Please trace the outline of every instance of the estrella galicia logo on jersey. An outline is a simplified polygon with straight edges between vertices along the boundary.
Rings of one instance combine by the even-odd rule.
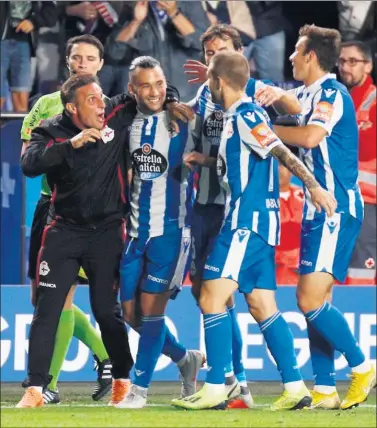
[[[224,177],[224,176],[226,173],[226,164],[224,158],[219,154],[217,158],[217,173],[218,177]]]
[[[221,137],[223,129],[223,113],[221,110],[217,110],[209,115],[204,122],[203,129],[203,133],[206,139],[213,145],[220,145]]]
[[[158,178],[162,176],[166,171],[168,166],[168,162],[166,158],[160,153],[152,148],[150,144],[146,143],[140,148],[135,150],[132,154],[132,158],[135,169],[138,176],[143,180],[153,180]]]

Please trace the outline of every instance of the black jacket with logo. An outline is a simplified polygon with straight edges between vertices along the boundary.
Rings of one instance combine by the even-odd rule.
[[[21,159],[21,167],[24,174],[29,177],[35,177],[46,173],[49,185],[53,190],[53,207],[54,215],[66,222],[81,225],[95,225],[102,222],[124,219],[128,209],[127,171],[129,166],[128,133],[130,127],[137,112],[135,102],[128,94],[124,93],[107,100],[106,115],[106,127],[101,132],[103,138],[95,143],[89,143],[78,149],[73,149],[70,139],[79,134],[81,130],[76,127],[68,115],[64,113],[43,121],[32,133],[30,142]],[[167,91],[167,99],[174,100],[179,100],[179,92],[169,84]]]
[[[125,205],[125,188],[127,140],[126,136],[127,128],[132,122],[134,115],[133,111],[127,114],[127,105],[120,104],[113,108],[109,106],[106,110],[106,127],[101,131],[102,139],[93,143],[88,143],[78,149],[73,149],[70,139],[82,132],[73,123],[69,116],[65,113],[56,116],[43,122],[33,130],[30,143],[22,157],[21,162],[22,171],[26,176],[33,177],[43,174],[47,174],[47,180],[54,190],[52,197],[55,215],[64,222],[80,225],[95,225],[121,219],[124,215]]]

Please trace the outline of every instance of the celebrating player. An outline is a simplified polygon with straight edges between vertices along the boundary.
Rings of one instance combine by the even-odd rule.
[[[279,239],[279,191],[277,159],[304,182],[319,210],[324,209],[332,216],[336,206],[335,200],[329,193],[322,189],[307,168],[283,145],[270,128],[270,122],[264,110],[259,107],[246,97],[245,89],[250,75],[249,65],[243,55],[237,52],[220,52],[214,56],[208,68],[209,86],[213,101],[221,105],[226,111],[226,120],[217,158],[217,173],[226,192],[225,221],[205,265],[200,300],[200,305],[204,318],[204,327],[208,366],[206,382],[202,390],[190,397],[173,400],[172,405],[189,409],[206,409],[221,406],[229,399],[224,382],[224,369],[229,358],[227,350],[231,348],[231,323],[226,310],[226,303],[235,290],[239,289],[244,294],[251,314],[258,323],[283,379],[284,391],[281,397],[271,406],[271,410],[298,409],[311,405],[311,396],[303,381],[297,365],[292,333],[276,305],[275,298],[276,281],[275,272],[275,248]]]
[[[199,141],[198,148],[199,152],[194,152],[185,160],[190,163],[194,163],[196,158],[200,159],[205,156],[212,158],[212,167],[199,167],[198,188],[192,216],[192,258],[191,271],[192,291],[195,299],[199,300],[202,277],[206,259],[220,230],[224,216],[225,191],[220,187],[216,172],[216,160],[224,121],[222,107],[213,102],[207,81],[199,89],[196,98],[191,103],[197,116],[195,134]],[[247,386],[246,377],[242,361],[242,339],[236,316],[233,295],[227,303],[228,312],[232,325],[232,359],[228,362],[225,372],[225,379],[230,398],[237,397],[229,403],[229,407],[235,408],[252,407],[253,401]],[[195,75],[194,83],[201,80],[212,58],[217,52],[228,51],[235,51],[242,52],[243,46],[239,32],[232,26],[225,24],[218,24],[210,27],[202,36],[203,51],[207,66],[192,60],[188,61],[185,67],[186,73]],[[296,97],[279,88],[272,86],[272,82],[256,80],[250,77],[246,87],[246,94],[253,99],[259,100],[260,104],[266,107],[271,119],[275,119],[278,112],[290,114],[297,114],[302,110]]]
[[[51,362],[50,373],[52,380],[44,391],[43,396],[45,404],[56,404],[60,402],[57,386],[58,379],[67,353],[72,336],[77,338],[90,348],[97,363],[98,378],[92,396],[93,400],[99,400],[110,390],[112,381],[111,372],[111,363],[99,333],[91,324],[85,315],[73,302],[75,286],[72,286],[65,303],[60,319],[55,341],[54,354]],[[95,37],[91,35],[83,35],[69,39],[66,48],[66,57],[67,65],[71,75],[80,74],[89,74],[96,75],[103,65],[104,49],[101,42]],[[31,280],[32,303],[35,307],[36,293],[36,274],[38,253],[40,249],[42,236],[47,220],[52,192],[47,182],[46,176],[42,176],[42,183],[41,196],[36,207],[33,220],[30,239],[28,276]],[[36,103],[29,114],[25,117],[21,131],[21,137],[23,141],[22,153],[30,142],[32,130],[43,120],[64,112],[59,91],[41,97]],[[80,268],[79,277],[80,282],[87,280],[84,270]]]
[[[302,224],[300,266],[300,277],[297,292],[298,305],[307,320],[311,354],[315,383],[313,394],[313,407],[349,409],[366,400],[371,389],[376,383],[375,367],[365,357],[341,312],[330,303],[335,278],[342,283],[345,279],[355,243],[359,234],[363,217],[363,202],[357,181],[358,173],[358,128],[353,101],[346,88],[336,80],[336,76],[330,73],[339,58],[340,33],[336,30],[307,25],[300,29],[298,42],[290,59],[293,66],[294,78],[305,83],[295,90],[302,106],[301,127],[275,127],[276,133],[284,142],[299,147],[303,161],[315,176],[319,183],[333,195],[337,202],[337,211],[332,215],[316,211],[315,203],[307,189]],[[341,404],[335,385],[334,350],[340,351],[346,359],[352,371],[350,388]]]
[[[147,392],[156,364],[162,352],[171,357],[178,365],[183,381],[182,397],[192,393],[196,390],[196,377],[205,357],[198,351],[189,351],[176,340],[165,324],[165,307],[174,290],[174,285],[183,281],[183,273],[190,247],[190,238],[189,229],[185,227],[186,219],[186,192],[190,170],[183,163],[183,155],[194,148],[188,124],[181,124],[178,134],[171,126],[167,113],[162,109],[166,96],[166,79],[158,61],[150,57],[139,57],[134,60],[130,67],[129,91],[136,99],[138,112],[130,130],[130,153],[133,169],[130,200],[131,214],[128,223],[128,235],[121,264],[121,300],[126,319],[132,326],[137,327],[133,320],[136,294],[140,293],[141,316],[140,337],[134,373],[135,379],[130,391],[116,407],[125,408],[143,408],[147,401]]]
[[[119,262],[123,248],[123,230],[124,202],[122,198],[122,175],[126,173],[125,154],[125,133],[128,125],[123,116],[119,118],[123,105],[116,109],[105,109],[102,91],[95,76],[89,74],[70,76],[62,86],[61,95],[64,111],[61,115],[45,120],[32,132],[31,141],[21,158],[22,172],[30,177],[46,174],[48,182],[54,184],[53,221],[44,230],[38,262],[36,306],[30,331],[28,369],[28,386],[21,401],[16,406],[20,408],[39,407],[43,405],[42,389],[49,383],[49,370],[54,347],[55,336],[64,303],[82,264],[88,276],[90,300],[94,316],[100,327],[102,336],[112,362],[113,392],[126,389],[129,384],[129,372],[133,365],[133,359],[129,347],[127,331],[120,316],[117,301],[117,284],[119,277]]]

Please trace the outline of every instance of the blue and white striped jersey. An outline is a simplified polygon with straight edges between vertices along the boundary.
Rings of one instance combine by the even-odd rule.
[[[193,150],[194,146],[190,130],[191,124],[178,123],[180,130],[178,134],[170,127],[170,120],[166,111],[153,115],[144,115],[139,112],[133,122],[130,132],[130,151],[133,173],[130,202],[131,210],[130,220],[128,224],[128,231],[131,237],[152,237],[161,236],[171,228],[180,228],[185,225],[186,209],[186,193],[190,171],[183,163],[183,155]]]
[[[251,98],[244,98],[233,105],[226,113],[226,120],[217,158],[217,173],[220,179],[220,183],[226,194],[225,219],[223,227],[233,229],[245,228],[257,233],[269,244],[273,246],[279,244],[280,230],[278,162],[269,154],[271,149],[282,143],[271,129],[271,123],[265,111],[252,102]]]
[[[358,128],[354,105],[351,97],[345,86],[336,80],[335,74],[327,74],[308,87],[300,86],[294,90],[302,107],[302,112],[299,116],[300,125],[316,125],[325,129],[328,135],[322,140],[318,146],[312,149],[300,149],[300,156],[304,163],[313,174],[321,186],[333,194],[338,203],[337,212],[349,213],[356,218],[362,220],[363,216],[363,202],[357,181],[358,173]],[[324,216],[324,212],[317,214],[309,193],[306,189],[303,219],[311,220],[320,216]]]
[[[194,134],[198,140],[198,151],[208,156],[216,158],[223,128],[223,112],[220,106],[212,102],[210,90],[206,82],[199,89],[196,98],[190,102],[197,116]],[[196,201],[201,204],[225,204],[225,197],[223,192],[219,185],[215,170],[207,167],[202,167],[198,169],[199,177]],[[246,89],[247,96],[253,99],[256,91],[264,86],[269,85],[273,86],[272,82],[268,81],[256,80],[250,77]],[[270,117],[273,122],[277,115],[274,109],[269,107],[267,111]]]

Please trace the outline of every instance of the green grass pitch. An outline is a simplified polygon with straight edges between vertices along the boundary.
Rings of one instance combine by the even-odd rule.
[[[251,410],[187,411],[174,408],[170,405],[170,399],[179,395],[180,386],[178,382],[154,382],[150,390],[148,407],[140,410],[133,410],[117,409],[107,406],[109,396],[99,402],[93,402],[90,397],[93,385],[89,383],[60,383],[59,390],[61,394],[61,404],[45,406],[40,409],[14,409],[15,405],[22,395],[23,390],[19,384],[1,383],[1,427],[137,427],[294,427],[355,427],[359,428],[368,427],[376,427],[376,393],[374,389],[367,402],[357,408],[347,411],[313,411],[307,410],[287,412],[272,412],[268,411],[268,405],[275,400],[281,391],[281,386],[275,382],[253,383],[249,384],[253,394],[256,407]],[[348,384],[340,383],[338,387],[339,393],[343,396]]]

